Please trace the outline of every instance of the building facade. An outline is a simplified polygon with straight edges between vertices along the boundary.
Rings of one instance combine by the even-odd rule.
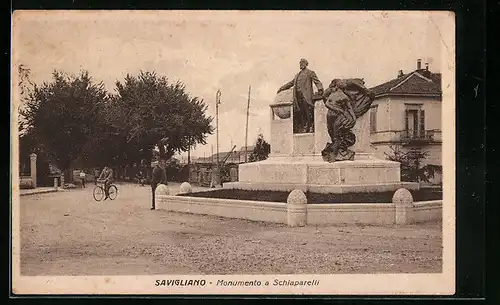
[[[442,101],[441,74],[431,72],[427,63],[422,67],[421,60],[417,60],[417,69],[405,75],[401,69],[396,78],[370,89],[375,93],[375,99],[369,112],[365,119],[369,128],[369,140],[370,146],[369,151],[384,159],[393,152],[391,147],[399,149],[404,152],[414,149],[419,150],[428,154],[422,162],[422,166],[427,165],[442,166],[442,146],[441,129]],[[439,173],[434,180],[440,181]]]
[[[230,182],[238,181],[238,164],[248,162],[250,156],[255,146],[248,146],[245,150],[245,145],[238,150],[235,150],[231,152],[219,152],[219,162],[225,160],[224,167],[226,171],[224,181],[232,181]],[[209,157],[192,158],[189,171],[189,176],[190,182],[199,185],[206,186],[210,184],[212,172],[217,163],[217,154],[214,154]]]

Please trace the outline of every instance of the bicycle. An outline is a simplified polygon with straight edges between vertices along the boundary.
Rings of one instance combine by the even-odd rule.
[[[94,200],[99,201],[103,200],[103,199],[105,195],[105,189],[104,182],[102,181],[98,181],[93,191],[93,196]],[[110,184],[108,188],[108,197],[111,201],[112,200],[116,199],[118,191],[116,185],[112,184]]]

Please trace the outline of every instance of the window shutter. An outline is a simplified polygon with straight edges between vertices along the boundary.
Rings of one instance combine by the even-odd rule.
[[[407,108],[405,111],[405,130],[408,135],[409,132],[409,111]]]
[[[425,136],[425,112],[426,111],[422,110],[420,112],[420,134],[421,136]]]
[[[376,131],[376,108],[372,108],[370,112],[370,129],[371,133],[375,133]]]

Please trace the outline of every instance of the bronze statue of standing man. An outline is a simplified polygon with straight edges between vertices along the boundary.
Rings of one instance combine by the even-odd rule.
[[[280,87],[277,93],[279,93],[284,90],[294,87],[293,91],[294,111],[294,133],[303,133],[314,132],[314,116],[313,83],[316,87],[319,95],[323,95],[323,86],[321,82],[314,71],[307,68],[309,62],[305,59],[301,59],[299,63],[300,67],[300,72],[296,75],[294,79]]]

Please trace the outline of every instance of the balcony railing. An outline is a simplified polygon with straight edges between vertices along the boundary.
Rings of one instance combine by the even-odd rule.
[[[420,131],[406,130],[396,131],[393,130],[389,131],[381,131],[370,134],[371,144],[384,143],[400,143],[404,145],[411,144],[441,143],[441,130],[430,130]]]
[[[436,137],[438,133],[440,139],[441,131],[433,130],[402,130],[404,131],[400,131],[396,132],[396,136],[400,141],[404,143],[425,142],[434,142],[438,137]]]

